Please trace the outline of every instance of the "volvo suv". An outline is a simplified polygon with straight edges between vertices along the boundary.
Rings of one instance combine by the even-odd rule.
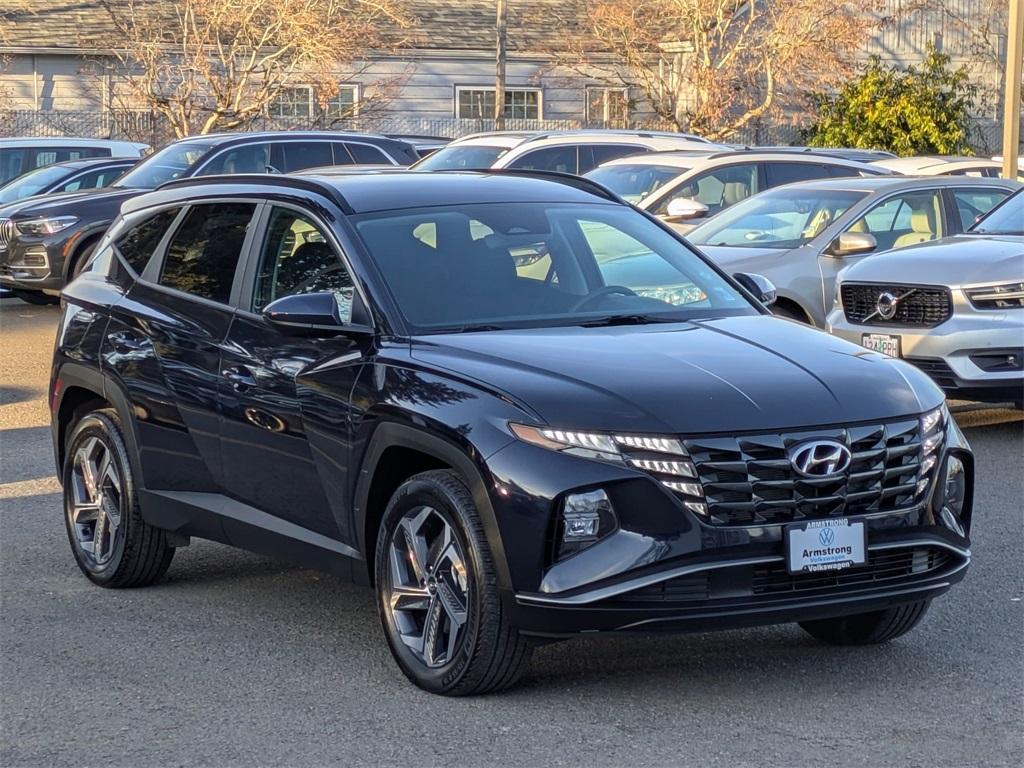
[[[128,202],[80,277],[66,288],[50,384],[53,436],[70,548],[85,577],[104,587],[139,587],[161,579],[177,550],[196,536],[286,558],[374,586],[385,638],[402,672],[427,691],[453,695],[495,691],[515,682],[536,644],[587,633],[722,628],[793,621],[827,644],[877,644],[907,633],[969,567],[973,456],[931,379],[908,364],[769,314],[772,288],[762,277],[724,274],[663,224],[589,181],[564,175],[504,171],[425,174],[398,171],[330,178],[229,176],[173,182]]]

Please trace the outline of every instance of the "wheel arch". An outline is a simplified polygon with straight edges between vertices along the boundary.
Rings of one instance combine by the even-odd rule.
[[[66,255],[64,259],[63,272],[63,282],[67,283],[71,277],[74,266],[83,255],[84,250],[99,242],[109,227],[110,221],[100,227],[89,229],[76,238],[65,244]]]
[[[458,474],[470,491],[479,514],[498,575],[500,588],[510,588],[511,580],[494,511],[484,478],[486,467],[482,468],[458,445],[409,425],[391,422],[378,425],[370,439],[360,467],[353,507],[354,525],[358,548],[364,555],[366,572],[357,576],[365,576],[366,583],[373,583],[376,536],[385,508],[395,489],[410,476],[432,469],[449,469]]]

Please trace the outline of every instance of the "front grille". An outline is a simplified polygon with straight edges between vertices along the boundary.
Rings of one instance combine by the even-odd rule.
[[[948,551],[934,547],[908,547],[870,551],[865,565],[840,570],[790,575],[782,561],[753,566],[732,566],[681,576],[616,596],[609,601],[622,604],[661,602],[684,603],[705,603],[709,601],[777,596],[820,590],[856,589],[875,584],[924,575],[946,568],[952,564],[953,556]]]
[[[715,525],[746,525],[777,524],[824,517],[891,511],[908,507],[915,503],[921,456],[920,420],[916,417],[892,422],[770,434],[692,438],[682,440],[703,487],[708,522]],[[797,473],[790,459],[790,449],[807,440],[835,440],[847,446],[851,453],[850,467],[838,474],[820,478],[806,477]]]
[[[756,567],[753,574],[752,589],[754,594],[772,594],[857,586],[918,575],[943,568],[951,561],[951,555],[945,550],[934,548],[906,548],[869,552],[866,565],[841,570],[790,575],[783,563],[774,563]]]
[[[8,219],[0,219],[0,253],[6,252],[10,241],[14,235],[14,225],[12,220]]]
[[[952,299],[948,288],[930,286],[842,283],[841,295],[845,316],[849,322],[859,324],[910,327],[934,327],[949,319],[952,313]],[[886,320],[879,312],[879,297],[887,293],[896,299],[894,315]]]

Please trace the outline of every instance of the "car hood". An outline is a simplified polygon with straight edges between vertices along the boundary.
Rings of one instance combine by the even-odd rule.
[[[986,283],[1018,281],[1024,278],[1024,236],[1006,236],[961,234],[931,243],[922,244],[867,257],[846,268],[841,274],[841,281],[884,282],[941,285],[953,287]]]
[[[14,202],[0,208],[0,217],[24,219],[52,215],[60,215],[80,202],[92,203],[107,199],[120,202],[143,193],[148,190],[129,188],[107,187],[73,192],[45,195]]]
[[[580,429],[689,434],[786,429],[795,427],[880,420],[919,412],[938,406],[943,394],[918,369],[788,320],[759,315],[684,323],[598,328],[558,328],[421,336],[412,340],[411,355],[423,364],[496,387],[552,425]]]

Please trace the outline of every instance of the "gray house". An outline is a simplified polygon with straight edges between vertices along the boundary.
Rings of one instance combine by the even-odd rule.
[[[356,113],[366,126],[393,132],[456,135],[480,128],[494,112],[494,0],[417,0],[411,6],[419,27],[416,44],[397,55],[377,55],[354,74],[339,73],[339,94],[326,105],[317,104],[312,87],[298,82],[281,92],[267,115],[268,124],[313,124]],[[32,0],[26,12],[0,10],[0,21],[6,16],[7,35],[0,36],[0,92],[8,110],[16,110],[21,123],[12,127],[0,118],[0,132],[60,131],[65,132],[110,131],[105,117],[121,106],[111,81],[90,71],[89,61],[110,49],[113,31],[107,13],[96,0]],[[573,127],[581,125],[612,125],[649,120],[638,88],[613,87],[555,64],[567,41],[586,32],[588,0],[509,0],[508,39],[505,114],[515,127]],[[887,0],[885,15],[892,20],[868,44],[864,51],[903,65],[921,60],[927,44],[936,44],[959,61],[975,61],[976,81],[998,93],[1000,50],[1005,59],[1005,39],[986,32],[980,16],[998,5],[998,0],[942,0],[943,8],[920,10],[917,0]],[[785,131],[755,137],[767,143],[786,140]]]

